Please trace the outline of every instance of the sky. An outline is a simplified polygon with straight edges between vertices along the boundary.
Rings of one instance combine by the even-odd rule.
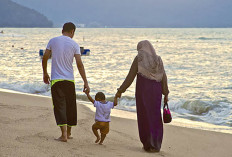
[[[12,0],[18,3],[38,11],[48,17],[48,19],[52,20],[56,27],[68,21],[73,21],[76,23],[82,23],[88,25],[115,27],[232,27],[232,0],[65,0]]]

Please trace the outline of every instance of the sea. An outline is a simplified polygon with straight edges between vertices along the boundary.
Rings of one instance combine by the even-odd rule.
[[[78,44],[86,49],[90,49],[90,56],[82,56],[82,60],[84,64],[89,85],[91,89],[91,95],[93,96],[100,91],[105,93],[107,100],[112,101],[117,90],[123,82],[129,71],[131,64],[137,53],[136,47],[138,42],[142,40],[149,40],[153,45],[158,55],[162,58],[168,79],[168,86],[170,91],[169,98],[169,105],[173,118],[172,123],[164,125],[174,125],[199,129],[229,133],[232,133],[232,28],[77,28],[74,39]],[[20,92],[26,94],[33,94],[39,96],[46,96],[51,97],[50,85],[43,84],[43,75],[39,50],[44,50],[49,40],[54,37],[61,35],[61,28],[0,28],[4,32],[0,34],[0,89]],[[132,84],[122,96],[116,109],[115,116],[136,119],[135,86],[136,78]],[[77,101],[82,103],[91,108],[91,105],[83,92],[83,82],[79,74],[74,61],[73,65],[74,69]],[[48,62],[48,71],[50,74],[51,68],[51,59]]]

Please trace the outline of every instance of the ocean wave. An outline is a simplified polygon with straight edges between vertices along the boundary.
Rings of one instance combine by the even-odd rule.
[[[212,106],[209,104],[205,102],[198,100],[194,100],[196,101],[187,101],[183,102],[178,105],[175,106],[174,109],[175,110],[180,108],[192,113],[193,114],[200,115],[204,114],[208,112],[212,109]]]
[[[6,83],[2,82],[4,83],[0,83],[0,88],[7,89],[8,89],[21,92],[26,93],[34,94],[45,95],[47,96],[50,95],[50,86],[43,83],[22,83],[18,82],[10,84]]]
[[[178,114],[177,116],[180,117],[188,119],[197,121],[201,121],[213,124],[220,125],[224,125],[229,126],[232,124],[228,121],[231,119],[232,114],[231,110],[232,108],[231,103],[225,100],[226,101],[211,101],[213,102],[207,101],[203,101],[199,100],[187,101],[183,100],[181,101],[173,101],[169,102],[170,110]]]
[[[232,111],[232,105],[227,101],[217,101],[209,102],[211,101],[193,100],[170,100],[169,103],[169,107],[174,117],[178,117],[187,119],[195,121],[207,122],[208,123],[219,125],[231,126],[232,125],[230,121],[232,114],[231,109]],[[132,112],[136,112],[136,101],[134,97],[124,96],[118,100],[118,104],[117,109],[124,110]],[[77,98],[85,101],[89,101],[85,95],[77,95]],[[109,101],[113,101],[115,97],[108,97],[107,100]],[[162,105],[163,107],[163,102]]]
[[[183,112],[184,109],[186,111],[184,112],[190,113],[196,115],[204,115],[210,112],[210,111],[214,111],[218,113],[225,109],[230,110],[231,108],[231,106],[229,102],[225,101],[224,102],[218,101],[211,102],[207,101],[196,100],[190,101],[183,100],[181,101],[171,101],[170,106],[171,109],[176,112],[179,113]]]
[[[195,121],[201,121],[218,125],[221,125],[232,126],[232,119],[231,121],[232,113],[232,103],[226,100],[216,101],[209,102],[211,101],[193,100],[174,100],[170,99],[169,103],[169,107],[170,109],[173,114],[174,118],[177,117],[183,118]],[[33,94],[38,94],[40,95],[51,96],[50,85],[47,85],[42,82],[33,83],[25,82],[23,83],[17,82],[10,84],[8,84],[3,82],[1,83],[0,84],[0,88],[3,88],[21,92]],[[136,112],[136,102],[135,97],[125,96],[121,97],[123,98],[118,99],[118,105],[115,107],[118,109],[132,112]],[[80,100],[85,101],[89,101],[86,95],[77,93],[77,99]],[[105,99],[108,101],[114,101],[114,96],[110,96]]]
[[[223,38],[214,38],[202,37],[197,38],[200,40],[223,40]]]
[[[3,37],[26,37],[26,35],[18,34],[10,34],[4,33],[0,33],[0,36]]]

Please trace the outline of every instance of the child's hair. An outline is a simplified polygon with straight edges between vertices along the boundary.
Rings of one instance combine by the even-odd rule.
[[[105,100],[105,96],[104,93],[100,92],[98,92],[95,96],[95,100]]]

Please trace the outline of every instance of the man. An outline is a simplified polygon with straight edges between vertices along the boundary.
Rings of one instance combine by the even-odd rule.
[[[83,91],[90,91],[86,77],[84,66],[81,59],[81,54],[79,45],[72,39],[74,35],[76,27],[73,23],[70,22],[63,25],[62,35],[51,39],[48,44],[42,60],[43,72],[43,81],[47,84],[51,83],[51,90],[54,109],[54,113],[57,125],[60,126],[61,132],[61,136],[56,140],[67,142],[67,139],[71,139],[71,127],[76,125],[77,123],[76,97],[74,79],[73,68],[72,64],[73,62],[73,58],[75,58],[77,67],[82,78],[84,82],[84,87]],[[52,54],[52,57],[51,82],[49,76],[47,72],[47,61]]]

